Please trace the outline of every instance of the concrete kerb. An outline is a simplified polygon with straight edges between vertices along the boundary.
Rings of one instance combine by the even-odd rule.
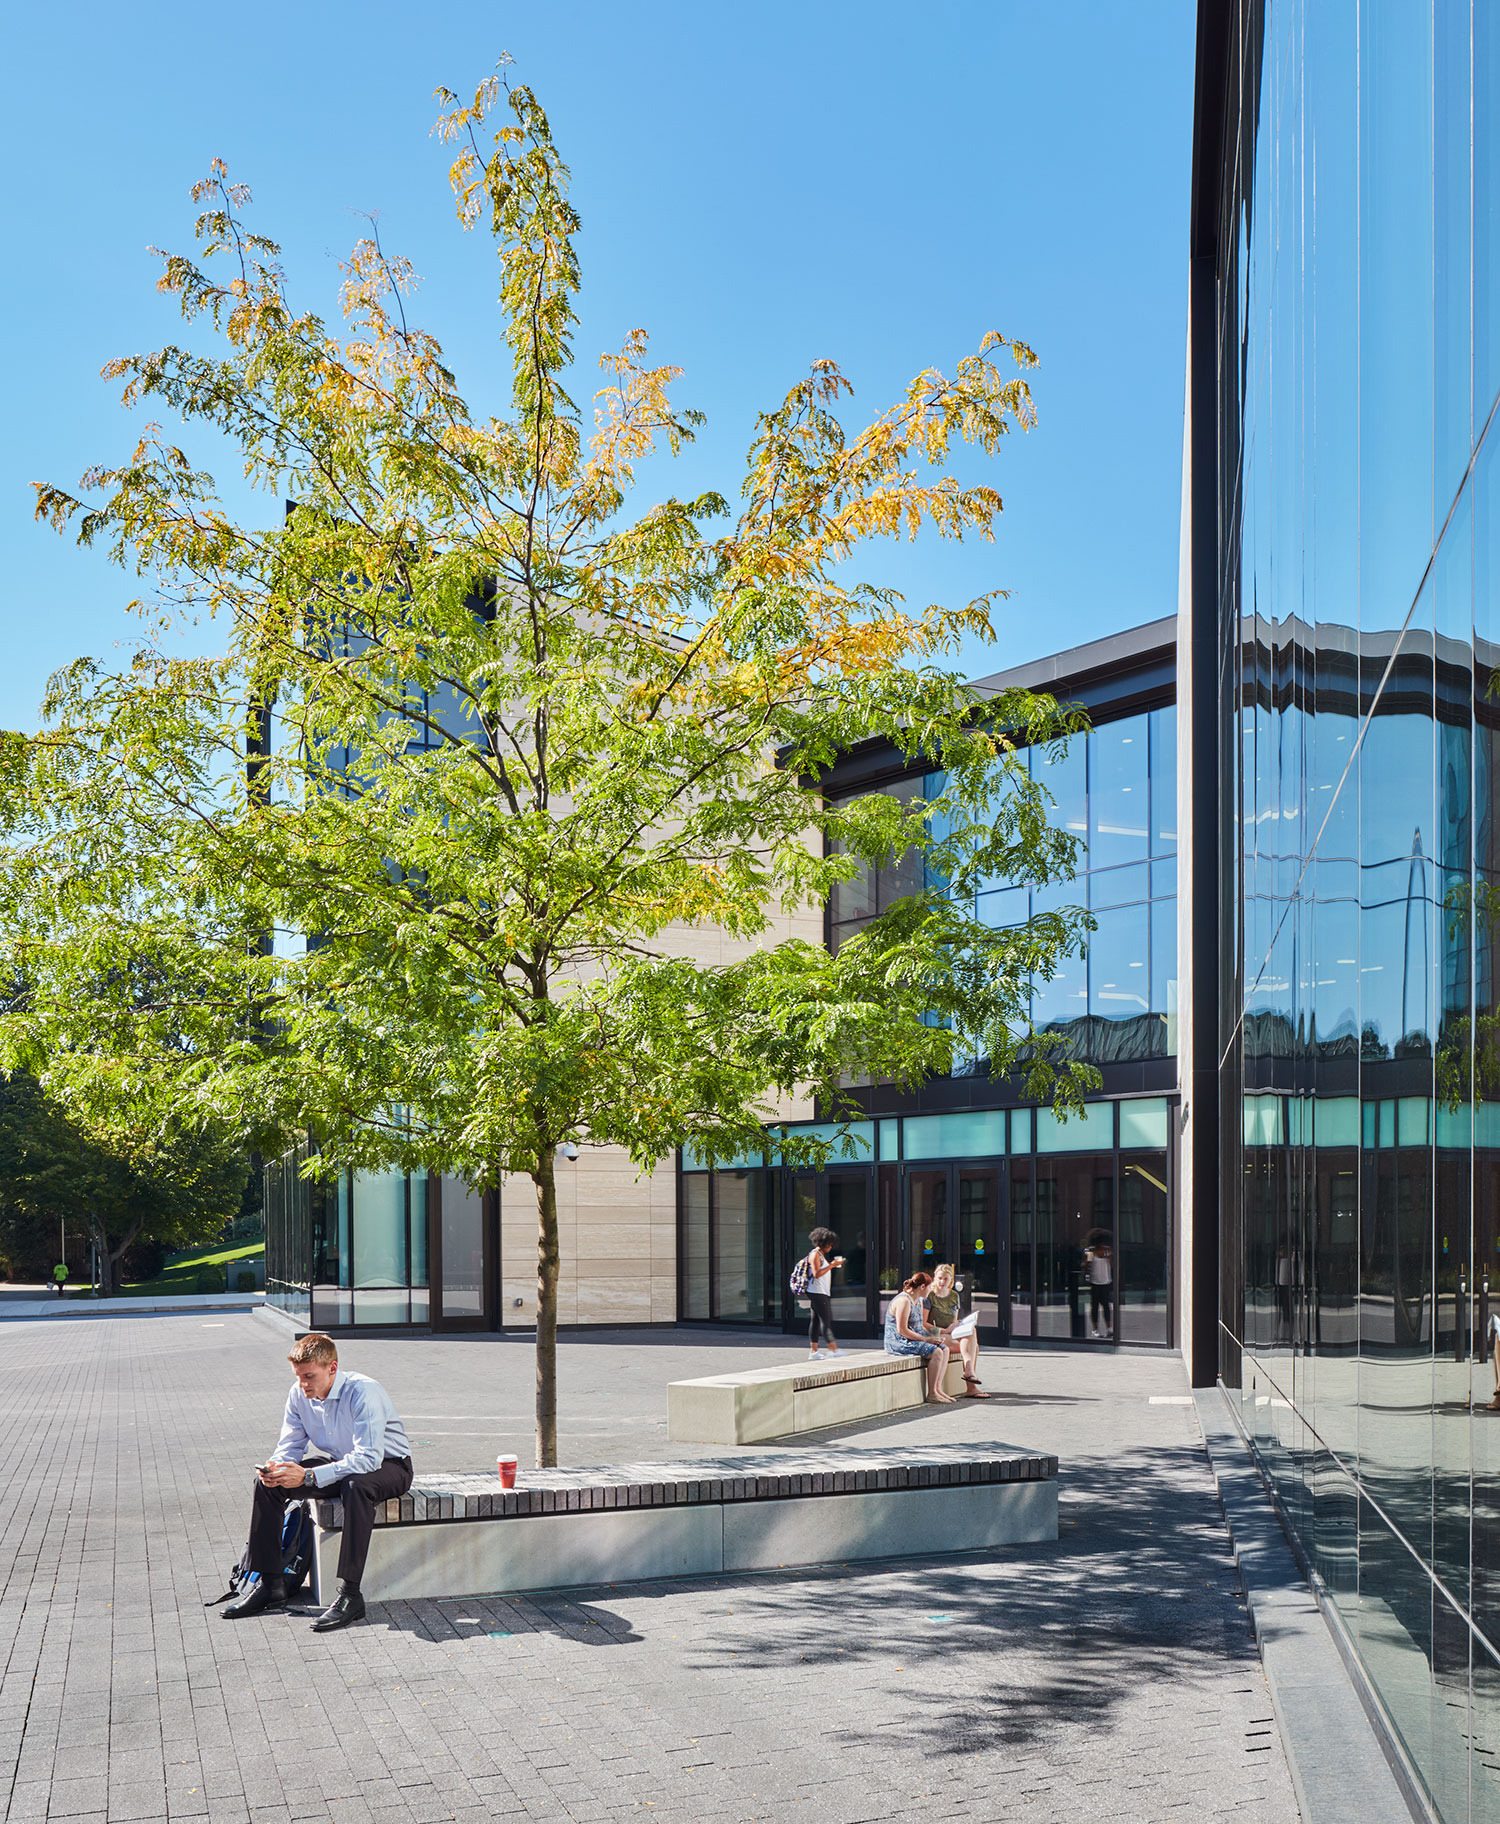
[[[0,1303],[0,1322],[27,1322],[166,1314],[191,1315],[196,1312],[250,1312],[264,1308],[265,1292],[248,1293],[213,1293],[75,1300],[52,1298]]]
[[[1439,1824],[1356,1659],[1341,1623],[1320,1591],[1315,1573],[1293,1546],[1273,1494],[1252,1455],[1222,1387],[1196,1390],[1196,1409],[1225,1516],[1262,1663],[1304,1824],[1371,1824],[1371,1820],[1408,1817],[1420,1824]]]

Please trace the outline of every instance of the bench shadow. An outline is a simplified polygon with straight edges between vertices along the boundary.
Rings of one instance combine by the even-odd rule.
[[[445,1644],[486,1640],[518,1639],[528,1635],[562,1635],[592,1649],[638,1643],[645,1637],[634,1631],[631,1623],[595,1599],[598,1589],[549,1591],[479,1597],[397,1600],[371,1605],[370,1619],[394,1631]]]
[[[993,1413],[1048,1403],[1074,1405],[1098,1402],[1092,1397],[1044,1396],[994,1394],[984,1403],[960,1399],[950,1406],[928,1403],[836,1426],[804,1431],[742,1447],[748,1450],[784,1450],[790,1453],[805,1453],[826,1444],[838,1444],[895,1431],[911,1433],[914,1450],[939,1441],[943,1427],[959,1414],[971,1412],[981,1406]],[[963,1437],[953,1441],[975,1449],[1019,1450],[1027,1448],[998,1437]],[[919,1438],[914,1434],[931,1429],[932,1435]],[[736,1447],[724,1446],[727,1453]]]

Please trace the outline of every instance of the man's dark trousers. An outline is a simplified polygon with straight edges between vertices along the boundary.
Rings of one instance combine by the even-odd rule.
[[[315,1488],[269,1487],[255,1479],[249,1546],[250,1568],[264,1575],[279,1573],[284,1509],[289,1501],[313,1498],[321,1500],[342,1499],[343,1523],[337,1573],[339,1580],[357,1589],[362,1579],[377,1504],[405,1495],[413,1480],[413,1466],[411,1458],[386,1458],[378,1469]],[[304,1467],[317,1467],[316,1461],[309,1461]]]

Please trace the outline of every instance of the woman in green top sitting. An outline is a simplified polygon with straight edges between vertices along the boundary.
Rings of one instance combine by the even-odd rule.
[[[947,1344],[950,1357],[961,1360],[966,1397],[988,1398],[977,1376],[978,1348],[977,1334],[972,1332],[954,1341],[950,1333],[959,1316],[959,1295],[954,1264],[942,1262],[933,1271],[933,1281],[925,1302],[928,1328]]]

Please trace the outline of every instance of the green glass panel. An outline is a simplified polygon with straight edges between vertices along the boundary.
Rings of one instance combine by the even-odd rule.
[[[1249,1145],[1281,1145],[1284,1141],[1282,1098],[1274,1095],[1251,1096],[1243,1098],[1244,1144]]]
[[[906,1160],[956,1157],[985,1157],[1005,1151],[1004,1111],[997,1110],[922,1117],[907,1117],[905,1123],[905,1156]]]
[[[1165,1098],[1123,1100],[1119,1105],[1120,1117],[1119,1144],[1121,1148],[1148,1147],[1164,1150],[1168,1145],[1169,1123],[1169,1107]]]
[[[1439,1102],[1436,1113],[1436,1143],[1439,1147],[1452,1148],[1469,1148],[1473,1137],[1473,1112],[1467,1103],[1462,1104],[1455,1110]]]
[[[1333,1147],[1357,1147],[1360,1142],[1360,1105],[1357,1098],[1351,1097],[1319,1098],[1315,1104],[1314,1136],[1318,1146]]]
[[[1114,1104],[1110,1102],[1086,1104],[1083,1110],[1070,1114],[1065,1122],[1054,1109],[1047,1108],[1036,1110],[1036,1149],[1039,1154],[1112,1150],[1114,1144],[1113,1127]]]

